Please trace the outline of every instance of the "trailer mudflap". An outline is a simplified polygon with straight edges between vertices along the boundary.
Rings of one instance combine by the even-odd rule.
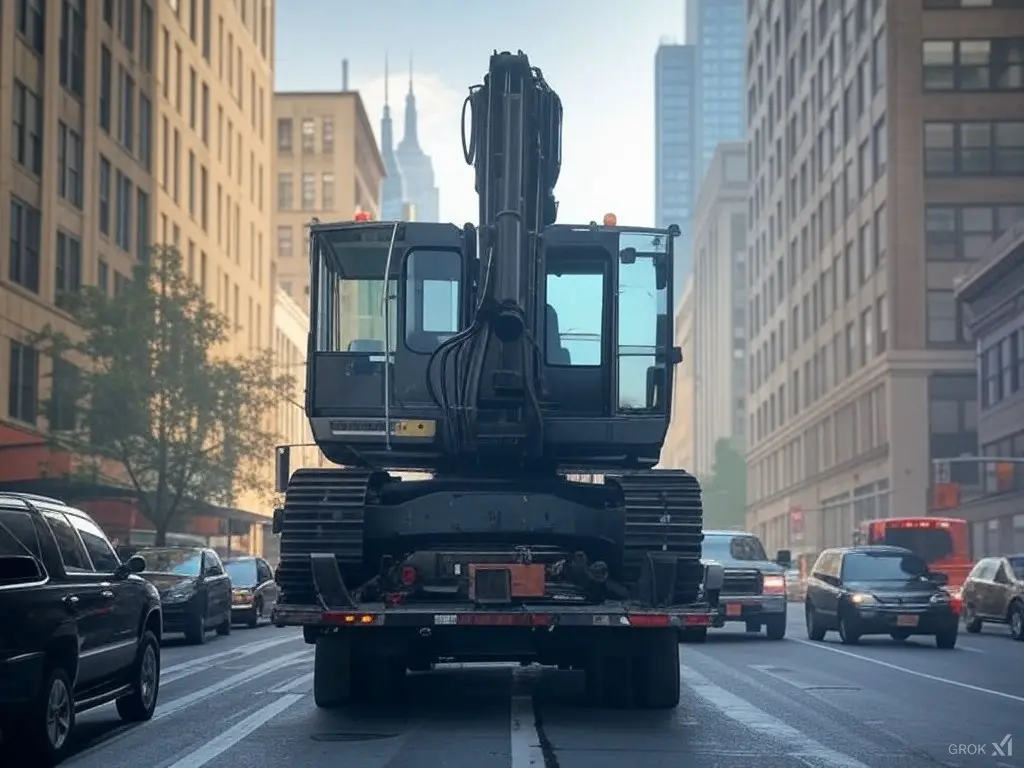
[[[309,556],[314,588],[322,607],[328,611],[335,610],[351,609],[356,607],[356,603],[346,586],[335,557],[332,553],[311,553]]]

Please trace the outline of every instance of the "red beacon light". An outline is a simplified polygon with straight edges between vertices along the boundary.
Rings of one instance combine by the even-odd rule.
[[[371,215],[369,212],[359,209],[358,208],[354,215],[353,221],[358,222],[364,222],[371,221]]]

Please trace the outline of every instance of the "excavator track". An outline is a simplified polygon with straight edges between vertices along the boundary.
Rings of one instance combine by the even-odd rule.
[[[333,553],[336,558],[342,575],[348,582],[362,571],[363,563],[363,524],[370,472],[365,470],[331,468],[327,469],[300,469],[293,474],[286,490],[285,509],[281,533],[281,549],[278,582],[284,599],[293,604],[316,604],[309,558],[310,553]]]
[[[677,553],[681,561],[678,566],[675,599],[677,603],[688,603],[696,600],[703,573],[701,562],[703,515],[700,484],[693,475],[681,470],[647,470],[618,475],[609,474],[623,489],[625,496],[625,529],[623,563],[627,582],[635,583],[647,553],[657,551]]]

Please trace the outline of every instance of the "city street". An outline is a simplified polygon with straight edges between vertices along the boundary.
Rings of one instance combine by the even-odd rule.
[[[1010,639],[1002,627],[962,636],[956,651],[941,651],[923,637],[900,645],[886,638],[865,639],[859,647],[842,647],[831,633],[824,643],[808,643],[798,605],[786,641],[774,642],[730,628],[714,631],[706,646],[681,646],[683,701],[674,712],[613,712],[582,707],[579,680],[572,674],[507,665],[468,669],[453,665],[413,677],[408,698],[383,711],[317,711],[311,697],[312,650],[294,629],[237,629],[227,638],[211,636],[203,647],[188,647],[170,637],[164,651],[161,699],[153,722],[134,727],[121,725],[111,705],[80,717],[81,750],[65,764],[79,768],[131,765],[158,768],[351,766],[355,768],[576,768],[737,767],[780,768],[798,765],[825,767],[1024,766],[1024,677],[1019,673],[1024,645]],[[992,742],[1002,742],[1005,756],[995,754]],[[1016,754],[1004,737],[1017,737]]]

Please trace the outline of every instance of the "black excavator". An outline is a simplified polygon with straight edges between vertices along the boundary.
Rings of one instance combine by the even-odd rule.
[[[463,108],[463,146],[479,198],[479,224],[359,221],[310,224],[311,300],[305,408],[316,444],[334,467],[290,469],[289,447],[277,448],[277,486],[285,502],[274,514],[273,532],[281,534],[275,624],[303,625],[306,641],[315,645],[314,694],[320,707],[391,693],[409,671],[426,671],[441,660],[535,662],[585,671],[592,700],[604,706],[672,707],[680,700],[677,643],[681,634],[699,642],[712,620],[721,570],[701,563],[702,513],[700,484],[687,472],[655,469],[669,422],[673,366],[682,359],[671,332],[673,242],[679,231],[617,226],[613,216],[584,225],[556,224],[555,186],[561,167],[562,103],[524,53],[493,53],[483,84],[472,88]]]

